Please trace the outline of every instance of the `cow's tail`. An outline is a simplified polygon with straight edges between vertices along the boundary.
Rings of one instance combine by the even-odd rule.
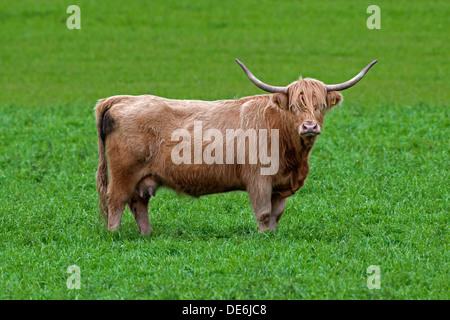
[[[102,217],[107,224],[108,222],[108,198],[107,194],[108,184],[108,169],[105,146],[107,131],[111,131],[113,123],[111,123],[110,116],[106,116],[106,114],[109,109],[114,103],[114,97],[99,100],[95,108],[98,138],[98,146],[99,162],[98,169],[96,173],[96,180],[99,204],[99,221]]]

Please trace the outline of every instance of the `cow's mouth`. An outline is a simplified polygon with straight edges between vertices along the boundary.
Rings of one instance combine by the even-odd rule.
[[[300,134],[302,135],[300,136],[310,138],[315,137],[321,134],[319,133],[321,132],[304,132]]]

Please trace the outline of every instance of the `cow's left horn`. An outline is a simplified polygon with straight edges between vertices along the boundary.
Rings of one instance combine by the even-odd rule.
[[[286,87],[282,87],[272,86],[264,83],[255,77],[245,66],[245,65],[236,58],[235,60],[241,67],[244,71],[248,77],[256,86],[265,91],[273,93],[287,93],[287,89]]]
[[[347,89],[351,87],[361,80],[363,77],[367,72],[378,60],[374,60],[367,66],[357,75],[353,78],[341,84],[327,85],[326,86],[327,91],[339,91]]]

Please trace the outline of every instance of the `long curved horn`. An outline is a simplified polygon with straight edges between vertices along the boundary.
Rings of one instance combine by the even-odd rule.
[[[351,87],[361,80],[363,77],[367,72],[374,64],[378,62],[378,60],[374,60],[368,65],[357,75],[353,78],[343,83],[331,85],[325,85],[328,92],[329,91],[339,91],[347,89]]]
[[[287,87],[278,87],[269,85],[264,83],[255,77],[245,66],[245,65],[236,58],[235,60],[241,67],[244,71],[248,77],[256,86],[265,91],[273,93],[287,93]]]

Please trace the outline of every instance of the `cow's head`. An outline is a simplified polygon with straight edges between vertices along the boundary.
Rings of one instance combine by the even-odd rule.
[[[275,94],[272,99],[279,107],[295,114],[297,121],[298,131],[302,139],[309,140],[313,139],[320,134],[323,124],[325,112],[341,102],[343,98],[339,91],[347,89],[356,84],[377,61],[372,62],[353,78],[343,83],[334,85],[327,85],[320,81],[308,78],[296,81],[285,87],[277,87],[266,84],[257,79],[237,58],[237,62],[242,68],[252,82],[261,89]]]

